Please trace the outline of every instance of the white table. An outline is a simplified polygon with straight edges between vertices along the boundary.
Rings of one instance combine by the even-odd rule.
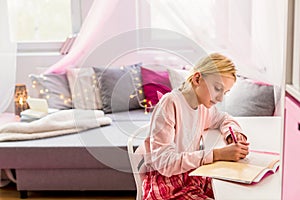
[[[272,200],[281,199],[281,168],[274,174],[269,176],[262,179],[259,183],[252,185],[248,185],[236,183],[213,179],[212,184],[213,189],[216,200]],[[280,117],[237,117],[237,118],[247,136],[250,143],[250,149],[260,150],[265,151],[280,152],[282,128],[281,119]]]

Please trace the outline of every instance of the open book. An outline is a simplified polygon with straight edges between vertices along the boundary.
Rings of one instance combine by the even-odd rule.
[[[277,153],[254,151],[250,151],[249,155],[244,159],[240,160],[237,162],[223,161],[219,161],[209,164],[201,166],[189,174],[191,176],[199,176],[210,177],[218,179],[244,183],[248,184],[255,183],[259,182],[263,177],[269,173],[275,173],[279,166],[280,162],[279,161],[280,157]]]
[[[51,113],[58,111],[58,109],[56,109],[48,108],[48,104],[46,100],[45,99],[35,98],[30,98],[26,100],[29,105],[30,109],[25,110],[20,113],[21,115],[21,121],[30,121],[38,119],[43,117]]]

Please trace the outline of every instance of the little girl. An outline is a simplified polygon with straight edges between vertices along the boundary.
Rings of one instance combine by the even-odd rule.
[[[150,134],[145,141],[145,161],[148,171],[143,181],[143,199],[147,200],[152,199],[156,200],[161,199],[197,199],[197,200],[214,198],[211,186],[211,178],[207,178],[195,176],[187,176],[190,172],[201,165],[208,164],[220,160],[236,161],[245,158],[248,153],[248,144],[239,124],[233,118],[226,113],[218,112],[214,105],[223,100],[223,96],[231,89],[236,80],[236,70],[234,65],[231,60],[220,54],[214,53],[203,59],[193,68],[191,74],[181,88],[176,89],[162,97],[153,112],[150,125]],[[208,149],[200,149],[200,140],[205,129],[215,129],[219,129],[229,145],[222,148]],[[229,130],[230,125],[233,130],[239,143],[233,143]]]

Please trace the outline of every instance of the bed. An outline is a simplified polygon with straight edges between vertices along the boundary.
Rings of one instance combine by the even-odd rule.
[[[112,125],[92,129],[77,133],[35,140],[4,142],[0,143],[0,169],[13,169],[15,173],[17,191],[20,191],[21,198],[27,198],[27,191],[52,190],[135,190],[135,183],[132,174],[127,152],[127,142],[129,134],[133,132],[136,128],[149,122],[150,115],[146,115],[142,109],[128,112],[121,112],[117,114],[107,115],[113,119]]]

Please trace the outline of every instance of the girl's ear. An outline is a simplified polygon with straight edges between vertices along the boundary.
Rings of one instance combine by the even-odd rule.
[[[192,82],[194,85],[198,85],[200,82],[200,78],[201,80],[202,76],[200,72],[197,72],[193,75]]]

